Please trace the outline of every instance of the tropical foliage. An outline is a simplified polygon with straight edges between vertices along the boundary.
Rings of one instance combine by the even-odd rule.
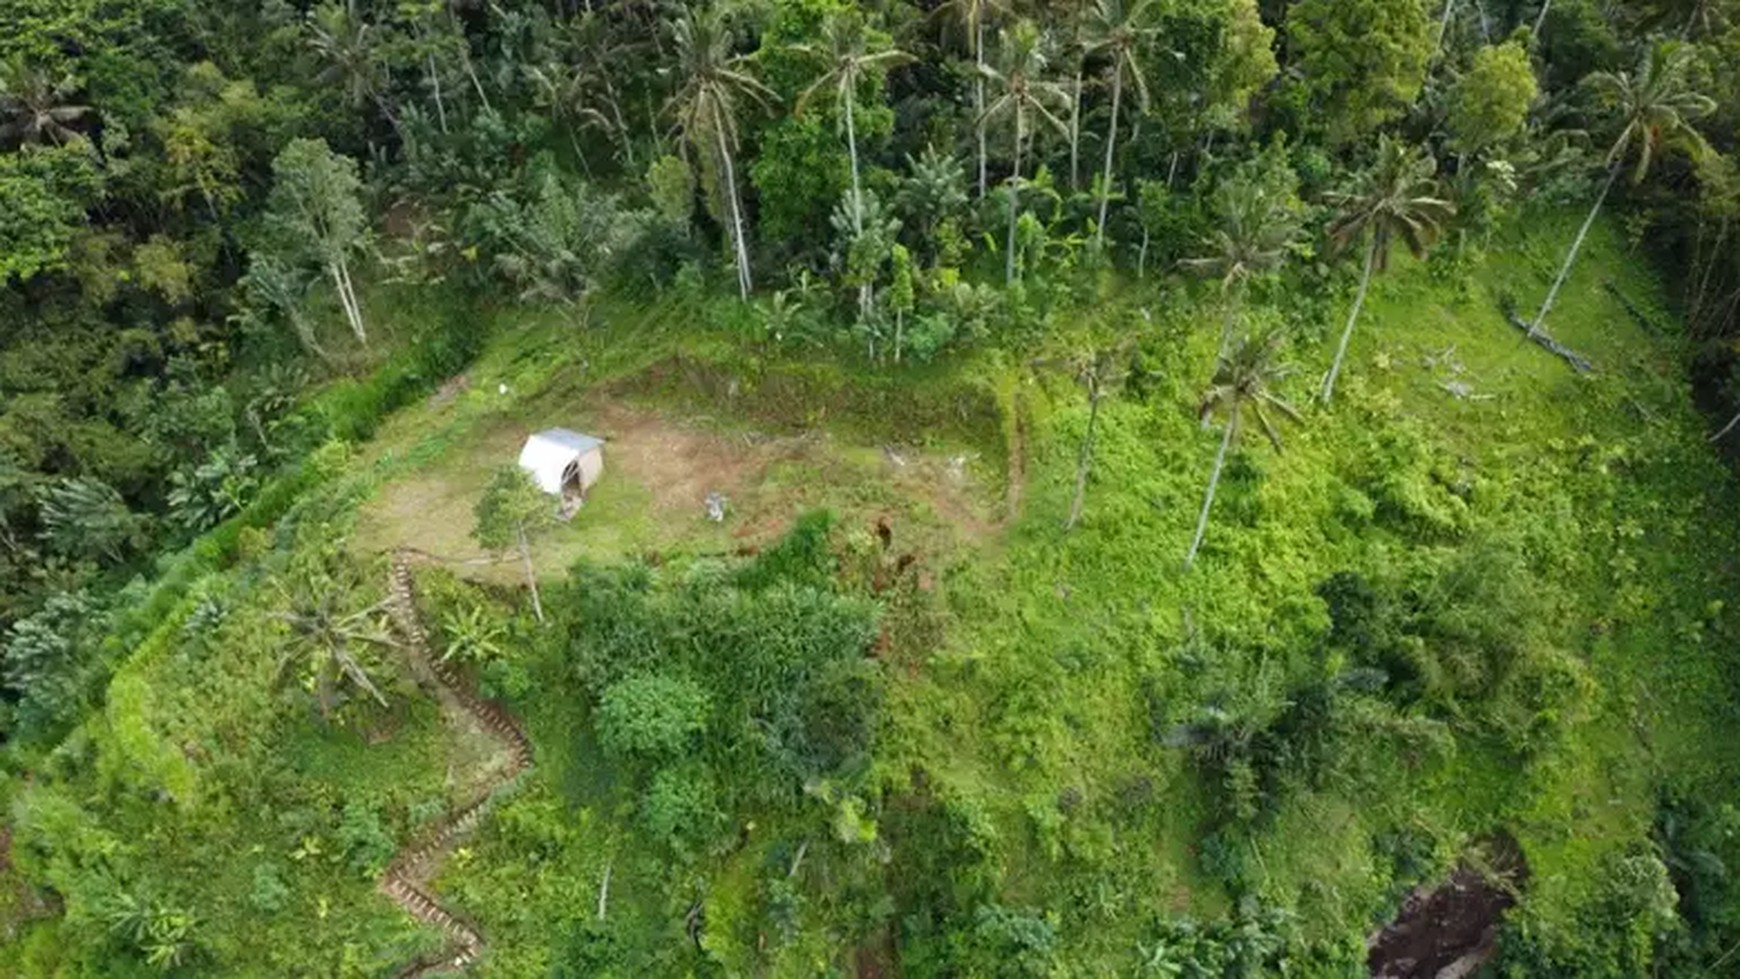
[[[1440,894],[1490,895],[1471,943],[1501,976],[1726,976],[1740,944],[1740,769],[1732,756],[1736,490],[1723,460],[1740,420],[1740,6],[1733,1],[1252,0],[575,2],[7,0],[0,65],[0,974],[31,976],[394,975],[452,961],[454,930],[477,929],[480,975],[1339,976],[1374,970],[1372,932]],[[573,519],[510,462],[526,430],[595,423],[612,461]],[[404,899],[384,874],[451,911],[462,929]]]

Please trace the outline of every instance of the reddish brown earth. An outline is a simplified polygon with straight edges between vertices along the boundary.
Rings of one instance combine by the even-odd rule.
[[[1396,918],[1369,941],[1368,964],[1373,979],[1462,979],[1473,974],[1493,956],[1505,912],[1515,904],[1529,872],[1520,849],[1511,837],[1501,834],[1481,843],[1472,857],[1454,870],[1447,881],[1435,887],[1417,889],[1405,899]]]

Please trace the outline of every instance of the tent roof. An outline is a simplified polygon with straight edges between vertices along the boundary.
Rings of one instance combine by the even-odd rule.
[[[533,434],[526,440],[518,460],[519,466],[530,473],[537,485],[547,493],[560,494],[563,490],[564,476],[569,466],[588,454],[601,448],[604,440],[562,428],[551,428]]]
[[[534,433],[527,442],[536,441],[581,455],[603,444],[602,439],[563,428],[551,428]]]

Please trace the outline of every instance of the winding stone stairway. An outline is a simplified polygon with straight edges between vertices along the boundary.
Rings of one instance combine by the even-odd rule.
[[[425,886],[457,841],[475,831],[502,788],[515,782],[532,764],[531,744],[520,725],[499,705],[472,694],[449,665],[432,654],[428,635],[415,604],[411,554],[402,550],[393,552],[389,575],[388,612],[404,640],[415,673],[434,678],[449,708],[468,714],[484,730],[501,740],[509,750],[510,760],[504,773],[492,780],[481,798],[438,823],[424,840],[400,852],[379,877],[378,888],[414,918],[445,933],[450,945],[439,960],[415,964],[400,975],[410,978],[437,971],[464,971],[483,954],[484,937],[475,927],[442,908]]]

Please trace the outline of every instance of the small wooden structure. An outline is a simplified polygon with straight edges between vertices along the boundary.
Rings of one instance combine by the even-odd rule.
[[[562,500],[561,510],[564,517],[571,516],[584,501],[585,495],[603,474],[603,439],[562,428],[550,428],[535,433],[528,437],[519,456],[518,465],[529,474],[540,489]]]

